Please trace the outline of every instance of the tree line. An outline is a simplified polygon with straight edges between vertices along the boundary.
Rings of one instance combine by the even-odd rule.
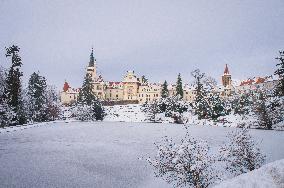
[[[38,72],[32,73],[29,78],[27,87],[24,87],[22,79],[23,75],[21,68],[23,64],[20,54],[20,47],[13,45],[10,47],[6,48],[6,56],[11,62],[11,67],[7,70],[0,66],[0,127],[26,124],[27,123],[42,122],[51,121],[62,118],[61,105],[59,99],[59,94],[54,86],[47,84],[47,79]],[[93,91],[93,82],[90,75],[86,73],[82,86],[80,90],[78,99],[72,108],[74,114],[74,118],[82,121],[97,120],[103,120],[105,114],[101,103]]]
[[[175,123],[183,123],[187,120],[183,120],[183,113],[190,111],[200,120],[208,119],[216,122],[224,121],[224,117],[230,114],[242,116],[242,118],[254,117],[256,121],[252,123],[254,127],[264,129],[272,129],[274,124],[284,121],[284,51],[280,51],[279,55],[276,59],[278,62],[274,74],[279,77],[278,83],[274,89],[269,91],[263,88],[258,88],[254,91],[248,90],[240,94],[234,93],[230,96],[225,98],[220,96],[220,92],[214,91],[217,82],[211,77],[206,75],[198,69],[191,72],[194,81],[193,84],[195,95],[193,102],[184,102],[183,97],[184,94],[182,81],[180,73],[178,76],[174,96],[169,96],[168,84],[166,80],[162,86],[161,99],[146,103],[142,107],[142,111],[146,113],[148,120],[154,122],[160,122],[159,115],[164,113],[165,116],[173,118]]]
[[[38,72],[33,72],[28,81],[28,86],[24,88],[22,81],[23,73],[21,69],[22,65],[23,65],[22,60],[19,54],[20,49],[17,45],[13,45],[10,47],[6,48],[6,57],[11,60],[11,67],[7,70],[0,66],[0,121],[1,127],[8,126],[16,125],[20,125],[33,122],[41,122],[54,120],[59,117],[60,110],[59,103],[58,93],[56,91],[54,86],[48,85],[45,77]]]

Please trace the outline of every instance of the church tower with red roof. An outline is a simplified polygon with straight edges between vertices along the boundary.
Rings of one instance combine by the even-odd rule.
[[[232,84],[231,75],[229,72],[229,69],[227,64],[226,64],[223,76],[222,77],[222,85],[225,87],[230,86]]]

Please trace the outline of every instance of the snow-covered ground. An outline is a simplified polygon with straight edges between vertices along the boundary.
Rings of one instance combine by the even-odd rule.
[[[123,105],[107,106],[105,108],[106,116],[104,120],[105,121],[115,121],[132,122],[144,122],[146,117],[145,118],[145,114],[141,111],[141,105],[135,104],[131,104],[127,105]]]
[[[268,164],[258,169],[248,173],[244,174],[241,175],[229,180],[225,181],[218,185],[213,188],[268,188],[283,188],[284,186],[284,159],[283,159]]]
[[[118,122],[59,122],[55,123],[46,123],[41,126],[9,132],[0,132],[0,187],[100,187],[107,188],[111,187],[120,188],[118,187],[131,188],[135,187],[154,188],[159,187],[163,188],[172,187],[162,180],[154,177],[154,173],[152,167],[147,163],[146,158],[153,157],[156,153],[156,149],[153,143],[160,141],[162,137],[167,135],[175,140],[179,140],[185,136],[185,130],[182,125],[171,124],[134,123]],[[256,141],[259,142],[262,150],[267,156],[267,163],[284,158],[284,131],[251,130],[251,134]],[[235,128],[204,126],[191,126],[188,128],[189,134],[197,138],[207,140],[210,146],[216,147],[226,141],[226,134]]]

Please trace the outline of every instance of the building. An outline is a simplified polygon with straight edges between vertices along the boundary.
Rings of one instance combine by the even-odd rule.
[[[250,78],[246,80],[241,81],[240,85],[239,85],[235,87],[235,91],[237,94],[241,94],[245,93],[249,91],[252,92],[256,91],[260,89],[263,91],[268,92],[272,92],[277,85],[279,81],[279,80],[272,76],[267,76],[265,77],[260,77]]]
[[[161,90],[162,86],[159,84],[153,84],[145,83],[141,85],[140,84],[138,91],[138,99],[139,103],[141,103],[150,102],[158,99],[161,98]]]
[[[67,82],[65,81],[63,88],[63,89],[60,93],[60,95],[61,103],[65,105],[71,104],[77,101],[78,96],[79,94],[80,88],[76,89],[75,88],[71,88]]]
[[[91,75],[92,81],[94,88],[94,92],[96,96],[107,104],[133,104],[149,102],[156,100],[161,98],[162,85],[155,83],[150,83],[138,77],[137,76],[134,71],[127,71],[125,76],[123,77],[122,81],[116,82],[111,82],[104,81],[103,77],[97,73],[97,62],[94,56],[94,49],[91,50],[90,59],[86,71],[86,73]],[[217,86],[212,89],[209,95],[210,97],[214,93],[218,93],[221,97],[226,98],[230,97],[234,94],[240,94],[247,91],[255,90],[259,88],[263,88],[266,90],[272,90],[278,82],[278,80],[271,77],[259,77],[254,79],[250,79],[243,81],[239,84],[232,84],[232,77],[229,71],[228,65],[226,63],[223,75],[221,77],[221,85]],[[61,92],[61,102],[64,104],[69,104],[76,101],[78,97],[80,89],[71,88],[67,82],[65,82],[63,89]],[[183,100],[190,102],[192,102],[195,100],[196,92],[192,85],[185,84],[183,90]],[[169,92],[169,96],[173,96],[176,94],[175,85],[169,85],[168,88]]]

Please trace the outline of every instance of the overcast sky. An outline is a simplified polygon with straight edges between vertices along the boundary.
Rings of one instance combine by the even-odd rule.
[[[175,83],[178,72],[182,73],[183,82],[192,82],[190,72],[196,68],[200,68],[204,72],[214,77],[220,82],[220,77],[227,62],[233,78],[240,79],[255,76],[271,75],[274,71],[276,62],[274,58],[278,55],[278,51],[284,48],[284,0],[266,0],[209,0],[205,1],[199,0],[194,1],[186,0],[139,0],[112,0],[91,1],[84,0],[48,1],[0,0],[0,65],[6,67],[10,65],[5,56],[5,47],[14,44],[20,45],[25,79],[33,72],[38,70],[48,79],[49,83],[61,88],[65,79],[74,87],[80,86],[88,63],[91,47],[94,46],[99,71],[107,81],[120,81],[127,70],[134,70],[139,76],[146,75],[152,83],[165,80]]]

